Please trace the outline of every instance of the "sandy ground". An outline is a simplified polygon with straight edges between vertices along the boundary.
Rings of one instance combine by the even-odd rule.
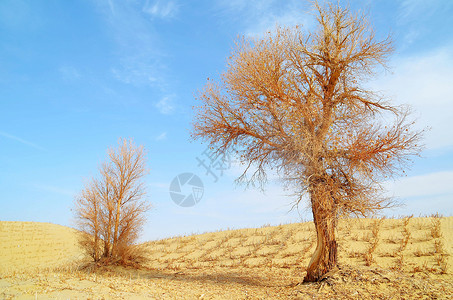
[[[29,222],[3,222],[0,222],[0,274],[7,273],[11,271],[50,268],[56,267],[70,262],[80,260],[84,256],[78,245],[76,235],[76,230],[64,226],[47,223]]]
[[[339,269],[334,271],[320,283],[301,284],[306,266],[315,247],[314,226],[310,223],[301,223],[259,228],[217,232],[150,242],[145,244],[149,259],[148,264],[139,270],[120,268],[104,268],[96,271],[79,269],[83,255],[77,245],[77,240],[73,229],[51,224],[22,222],[0,222],[0,299],[327,299],[453,299],[453,269],[449,260],[453,252],[453,217],[443,218],[420,218],[340,220],[337,234],[339,245]]]

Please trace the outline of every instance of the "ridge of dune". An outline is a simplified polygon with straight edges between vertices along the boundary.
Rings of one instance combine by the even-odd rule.
[[[339,220],[337,234],[339,249],[338,269],[331,272],[325,281],[312,284],[301,284],[309,260],[316,244],[313,223],[309,222],[213,232],[195,235],[177,237],[143,243],[149,262],[140,269],[110,266],[98,268],[79,268],[84,255],[77,242],[77,231],[71,228],[47,223],[25,222],[0,222],[0,299],[86,299],[90,298],[109,299],[227,299],[393,299],[453,299],[453,270],[450,258],[453,254],[453,217],[434,217],[412,218],[407,217],[395,219],[353,219]]]
[[[43,268],[54,268],[83,258],[83,253],[78,245],[77,238],[77,230],[57,224],[36,222],[0,221],[0,273],[22,270],[29,270]]]

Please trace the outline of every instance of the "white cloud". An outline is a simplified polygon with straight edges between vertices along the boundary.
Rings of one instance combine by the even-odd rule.
[[[115,7],[113,2],[111,1],[113,0],[108,0],[108,4],[110,11],[112,15],[115,15]]]
[[[162,132],[162,133],[158,135],[155,139],[156,141],[160,141],[166,139],[167,137],[167,132]]]
[[[423,37],[430,34],[430,27],[425,25],[437,14],[445,12],[453,8],[453,1],[435,0],[425,1],[427,0],[400,0],[399,2],[397,24],[403,27],[401,33],[404,42],[400,44],[403,49],[413,46],[411,44],[418,40],[422,41]]]
[[[7,133],[5,132],[0,132],[0,136],[2,136],[11,140],[13,140],[28,146],[42,151],[45,151],[45,149],[40,146],[36,144],[21,138]]]
[[[444,216],[453,216],[453,207],[452,202],[453,194],[446,194],[442,195],[416,198],[411,199],[407,199],[403,202],[404,206],[396,209],[397,215],[402,215],[427,216],[438,213]]]
[[[261,36],[266,32],[274,30],[276,25],[285,26],[292,26],[297,25],[310,26],[311,22],[311,18],[305,12],[303,2],[291,0],[292,1],[262,0],[243,1],[237,0],[232,1],[222,0],[218,2],[221,9],[228,14],[230,18],[234,18],[244,27],[243,32],[246,36],[252,37]]]
[[[164,85],[165,64],[163,62],[166,55],[161,49],[158,33],[147,14],[143,14],[143,4],[138,2],[113,0],[105,1],[96,0],[96,3],[105,17],[111,35],[114,39],[116,44],[116,49],[114,49],[118,56],[117,63],[111,66],[111,71],[114,78],[124,83],[137,86],[150,85],[160,87]]]
[[[281,15],[276,15],[272,14],[268,15],[264,15],[258,19],[253,25],[249,25],[245,33],[248,37],[258,37],[263,35],[264,33],[273,31],[277,26],[287,26],[289,27],[297,25],[301,25],[308,26],[310,22],[308,18],[303,18],[299,12],[293,10],[289,10]]]
[[[452,6],[453,3],[451,1],[437,0],[432,0],[428,1],[424,0],[401,0],[399,7],[399,14],[398,21],[401,23],[414,22],[418,22],[421,18],[425,18],[430,16],[439,10],[445,10]]]
[[[404,205],[402,207],[398,207],[392,210],[386,211],[387,214],[407,215],[414,214],[415,216],[422,215],[429,215],[437,212],[447,216],[452,215],[453,211],[453,171],[444,171],[403,178],[393,182],[386,182],[384,185],[387,189],[390,196],[393,196]]]
[[[152,63],[150,64],[145,64],[142,66],[138,65],[133,59],[124,59],[121,65],[111,69],[113,76],[118,80],[124,83],[138,86],[141,85],[148,85],[159,84],[160,79],[154,76],[156,75],[152,70],[155,68]]]
[[[162,1],[160,0],[152,2],[152,3],[148,0],[144,6],[143,8],[143,12],[151,16],[151,17],[155,17],[163,19],[171,18],[175,16],[179,10],[179,6],[173,1]]]
[[[230,228],[260,227],[264,224],[271,224],[276,225],[284,223],[295,222],[301,221],[301,219],[309,219],[311,215],[310,212],[306,211],[304,205],[300,206],[299,210],[291,210],[293,201],[281,187],[277,185],[268,185],[264,193],[252,188],[245,190],[240,187],[233,190],[228,186],[205,186],[205,195],[197,205],[191,208],[176,208],[174,213],[179,215],[183,218],[190,218],[200,226],[209,225],[208,231]],[[194,220],[204,219],[201,223]],[[221,185],[220,182],[215,185]]]
[[[443,172],[438,172],[403,178],[393,182],[387,182],[385,185],[389,192],[397,197],[401,198],[420,197],[429,198],[442,195],[450,195],[453,199],[453,171],[441,171]]]
[[[372,83],[373,88],[381,91],[398,103],[404,103],[412,105],[415,110],[415,116],[420,116],[416,126],[424,127],[427,126],[433,128],[427,133],[425,142],[428,149],[434,149],[449,148],[453,147],[453,127],[453,47],[443,47],[427,53],[402,58],[398,58],[393,61],[394,66],[392,75],[387,74]]]
[[[160,113],[167,115],[173,113],[175,109],[174,100],[173,101],[174,96],[165,96],[159,101],[155,104]]]

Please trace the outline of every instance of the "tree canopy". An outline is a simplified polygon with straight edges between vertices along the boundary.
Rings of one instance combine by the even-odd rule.
[[[377,40],[366,16],[354,13],[338,5],[329,4],[322,6],[315,3],[317,26],[312,32],[306,32],[299,26],[288,28],[279,27],[261,38],[239,40],[228,61],[227,68],[219,80],[209,80],[198,95],[201,105],[197,107],[193,128],[193,138],[205,140],[219,152],[232,151],[246,165],[242,178],[250,182],[264,182],[268,169],[276,169],[284,180],[298,193],[297,203],[308,193],[318,236],[318,245],[307,272],[306,281],[317,280],[336,265],[336,256],[335,228],[338,217],[342,215],[366,215],[389,205],[389,199],[382,196],[381,180],[393,176],[405,168],[408,161],[421,150],[419,143],[422,132],[413,130],[413,122],[408,119],[410,108],[393,105],[378,93],[367,89],[364,83],[376,74],[377,67],[384,67],[393,49],[391,39]],[[252,170],[251,176],[247,178],[248,170]]]

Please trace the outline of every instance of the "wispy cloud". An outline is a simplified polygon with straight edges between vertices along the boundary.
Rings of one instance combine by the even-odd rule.
[[[305,219],[311,218],[309,214],[301,207],[300,215],[297,210],[290,211],[291,207],[292,199],[285,196],[285,192],[278,185],[268,185],[265,194],[255,189],[248,189],[244,191],[243,189],[232,190],[230,187],[225,190],[225,186],[221,187],[205,187],[205,195],[197,205],[189,209],[185,208],[181,208],[174,205],[173,214],[177,214],[179,218],[189,220],[184,224],[189,224],[197,223],[192,230],[202,230],[203,226],[207,226],[206,230],[212,231],[217,229],[255,227],[270,223],[276,225],[283,223],[300,221],[301,217]],[[185,230],[191,231],[190,225]],[[203,220],[203,222],[197,222],[197,220]]]
[[[109,8],[112,15],[115,15],[115,8],[114,4],[112,0],[108,0],[108,8]]]
[[[433,0],[429,1],[423,0],[401,0],[399,7],[399,15],[398,22],[403,23],[416,21],[418,22],[420,18],[426,18],[432,15],[437,11],[441,10],[445,10],[453,6],[453,2],[449,1],[439,0]]]
[[[441,171],[443,172],[438,172],[403,178],[393,182],[388,182],[385,184],[388,191],[398,197],[404,198],[415,197],[430,197],[448,194],[453,196],[453,185],[451,184],[453,181],[453,171]]]
[[[386,182],[385,185],[389,193],[389,195],[397,197],[405,206],[394,209],[400,214],[428,215],[438,212],[445,215],[451,215],[453,212],[452,208],[453,188],[452,184],[453,180],[453,171],[443,171],[403,178],[393,182]]]
[[[116,44],[116,51],[118,58],[117,63],[111,66],[111,71],[114,78],[124,83],[139,86],[155,86],[159,87],[164,85],[165,63],[164,64],[166,54],[162,49],[158,33],[148,14],[143,13],[143,2],[111,0],[107,1],[95,0],[95,2],[105,18],[111,35],[114,39]]]
[[[222,11],[228,15],[244,27],[243,34],[251,37],[260,36],[269,31],[274,30],[276,25],[285,26],[303,25],[308,26],[312,23],[311,16],[305,14],[306,8],[301,1],[297,1],[293,0],[289,1],[265,0],[257,0],[245,1],[235,0],[231,1],[225,0],[221,0],[217,2]]]
[[[148,0],[145,4],[143,8],[143,12],[151,16],[151,17],[155,17],[163,19],[173,18],[177,13],[179,9],[179,6],[173,1],[160,1],[162,0],[154,1],[152,2]]]
[[[416,114],[420,116],[417,125],[421,127],[428,126],[432,128],[427,134],[425,142],[429,149],[453,148],[453,131],[448,129],[453,127],[453,121],[452,117],[453,105],[452,97],[453,93],[453,46],[449,47],[442,47],[426,53],[405,57],[396,58],[392,63],[394,66],[392,75],[387,74],[376,81],[372,85],[377,90],[381,90],[387,95],[397,102],[410,104],[414,107]]]
[[[155,104],[156,108],[160,111],[159,112],[165,115],[168,115],[174,112],[175,108],[174,101],[174,97],[173,95],[169,95],[164,97]]]
[[[162,133],[158,135],[155,139],[156,141],[160,141],[166,139],[167,137],[167,132],[162,132]]]
[[[404,33],[402,33],[404,43],[401,44],[403,48],[410,47],[411,44],[421,39],[425,36],[430,34],[430,31],[426,25],[427,20],[432,19],[434,15],[444,13],[453,9],[453,1],[435,0],[425,1],[427,0],[400,0],[399,2],[397,24],[404,27]]]
[[[7,133],[5,132],[1,132],[0,130],[0,136],[2,136],[11,140],[13,140],[27,146],[43,151],[47,151],[44,148],[36,144],[21,138]]]

